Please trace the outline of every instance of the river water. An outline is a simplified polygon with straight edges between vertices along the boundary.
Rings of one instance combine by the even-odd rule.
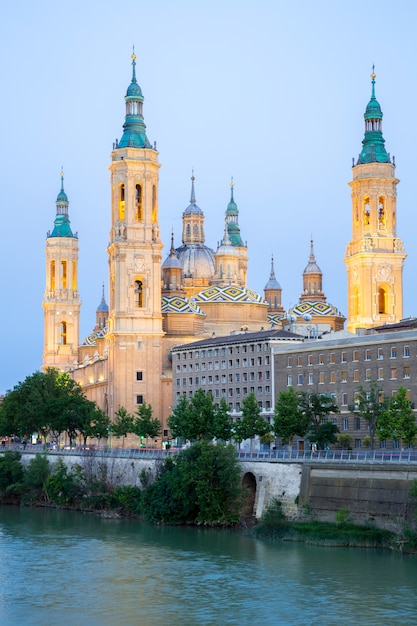
[[[44,509],[30,509],[2,506],[0,510],[0,625],[122,626],[127,625],[158,626],[168,624],[189,626],[230,625],[391,625],[417,624],[417,558],[383,551],[318,547],[292,543],[275,543],[251,538],[240,532],[185,528],[147,526],[133,520],[102,519],[94,515]]]

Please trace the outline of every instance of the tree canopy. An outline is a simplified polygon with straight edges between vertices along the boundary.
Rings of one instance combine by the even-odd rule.
[[[191,441],[209,441],[215,438],[225,440],[230,438],[231,430],[230,419],[227,404],[223,400],[218,407],[214,404],[213,397],[200,388],[196,392],[189,400],[185,395],[181,396],[168,421],[168,425],[174,438],[180,438]]]
[[[309,419],[305,412],[301,409],[299,396],[295,391],[293,387],[289,387],[288,390],[280,391],[276,405],[274,414],[273,431],[276,436],[281,438],[283,445],[290,445],[294,436],[304,437],[308,431],[309,425]]]
[[[72,379],[69,374],[51,368],[44,372],[36,372],[15,386],[13,390],[7,393],[0,407],[0,435],[17,435],[22,436],[38,433],[45,437],[50,433],[55,437],[66,431],[72,443],[77,434],[84,436],[91,436],[93,424],[103,423],[105,416],[96,405],[85,397],[79,384]]]

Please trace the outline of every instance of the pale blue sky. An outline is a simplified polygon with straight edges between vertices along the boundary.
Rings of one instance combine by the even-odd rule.
[[[103,281],[107,282],[107,246],[110,221],[109,157],[114,139],[120,138],[124,115],[124,95],[130,80],[132,43],[136,49],[138,79],[145,97],[144,114],[150,141],[156,141],[160,156],[160,226],[167,254],[172,227],[180,245],[182,212],[189,202],[191,168],[195,170],[197,202],[206,215],[206,243],[214,248],[222,236],[230,179],[233,174],[242,234],[249,247],[248,285],[261,293],[269,275],[271,252],[286,308],[298,300],[302,287],[301,274],[308,260],[310,234],[314,238],[317,261],[324,274],[324,289],[329,301],[346,313],[346,271],[342,259],[351,235],[350,188],[352,156],[357,158],[363,136],[363,114],[370,95],[371,64],[376,63],[376,94],[384,114],[383,129],[387,150],[396,157],[398,178],[398,231],[408,254],[404,274],[404,316],[417,315],[417,298],[413,289],[417,258],[415,173],[417,137],[415,118],[417,82],[415,29],[417,5],[413,0],[366,2],[252,0],[170,1],[84,1],[18,0],[3,7],[0,24],[0,46],[2,95],[0,103],[1,143],[1,246],[0,250],[1,324],[0,393],[10,388],[40,367],[43,347],[43,313],[41,305],[45,287],[45,236],[53,223],[63,164],[72,229],[78,231],[80,248],[79,290],[82,298],[81,336],[91,333]]]

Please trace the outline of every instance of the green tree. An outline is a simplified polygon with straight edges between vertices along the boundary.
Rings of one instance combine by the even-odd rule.
[[[99,440],[107,437],[110,425],[110,421],[109,417],[105,414],[103,410],[97,407],[95,407],[92,412],[90,417],[90,421],[86,425],[83,432],[84,438],[84,445],[86,445],[86,441],[88,437],[95,438]]]
[[[408,446],[412,444],[417,435],[417,427],[415,415],[410,401],[407,397],[407,391],[404,387],[400,387],[396,395],[390,398],[386,404],[378,420],[376,428],[376,434],[380,440],[393,439],[401,439],[404,444]]]
[[[340,411],[337,405],[332,398],[322,394],[313,393],[311,394],[304,392],[299,395],[300,408],[308,420],[309,425],[308,438],[310,442],[316,442],[319,449],[323,449],[329,445],[337,442],[336,434],[339,432],[337,425],[328,421],[328,417],[330,413],[339,413]]]
[[[369,440],[370,444],[369,446],[372,451],[374,448],[375,436],[382,417],[386,409],[386,404],[383,398],[383,391],[374,381],[370,381],[369,390],[366,390],[361,386],[355,401],[355,405],[350,409],[365,420],[368,424]]]
[[[138,407],[134,421],[133,428],[133,432],[141,438],[141,439],[146,438],[146,439],[151,438],[153,439],[159,436],[161,432],[161,425],[158,418],[153,418],[153,410],[151,404],[143,403]]]
[[[45,372],[36,372],[15,386],[13,390],[7,393],[1,406],[0,427],[2,434],[10,434],[29,435],[34,432],[41,434],[45,439],[50,432],[57,436],[64,431],[68,432],[71,442],[90,419],[96,405],[85,398],[81,387],[66,373],[50,368]]]
[[[24,489],[24,483],[25,471],[21,463],[21,454],[16,451],[7,451],[0,456],[0,501],[7,503],[14,503],[19,501]]]
[[[134,416],[128,412],[126,408],[121,405],[115,413],[115,418],[110,427],[111,428],[111,432],[114,436],[123,438],[122,442],[122,446],[124,447],[125,437],[129,434],[134,432]]]
[[[274,414],[273,431],[276,436],[281,438],[283,445],[290,445],[294,436],[304,437],[308,430],[310,424],[308,415],[301,409],[299,396],[292,386],[287,390],[280,391],[276,405]]]
[[[246,439],[250,439],[250,449],[252,452],[252,446],[253,438],[257,435],[261,437],[270,431],[271,428],[269,423],[261,416],[261,410],[259,406],[254,393],[253,392],[244,398],[242,405],[242,419],[234,423],[234,438],[239,444]]]
[[[229,411],[229,407],[225,399],[226,398],[221,398],[219,406],[214,408],[213,428],[214,436],[217,440],[222,441],[229,441],[231,437],[231,420]]]
[[[215,414],[215,408],[212,396],[200,388],[196,392],[189,400],[185,395],[181,396],[168,421],[168,425],[174,438],[180,438],[191,441],[209,441],[216,437]]]
[[[242,491],[240,484],[240,470],[233,446],[216,446],[207,441],[200,441],[177,455],[166,459],[159,477],[144,490],[142,501],[143,511],[147,520],[152,522],[178,524],[186,523],[221,524],[233,524],[237,522],[243,504]]]

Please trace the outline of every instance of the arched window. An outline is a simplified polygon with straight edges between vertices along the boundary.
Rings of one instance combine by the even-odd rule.
[[[191,233],[191,229],[190,224],[187,224],[186,230],[186,234],[189,236]]]
[[[142,212],[142,188],[140,184],[136,184],[135,191],[135,220],[138,221],[142,221],[143,217]]]
[[[62,260],[61,263],[61,287],[62,289],[66,289],[67,287],[67,262],[66,260]]]
[[[364,216],[363,214],[364,225],[369,225],[370,223],[370,201],[369,196],[365,196],[364,201]]]
[[[62,323],[61,321],[60,332],[60,344],[62,345],[66,345],[67,341],[67,325],[65,321],[63,321]]]
[[[125,187],[123,183],[122,182],[119,186],[119,220],[124,222],[125,218]]]
[[[198,225],[195,223],[194,222],[193,229],[193,233],[194,235],[198,235]]]
[[[158,221],[157,209],[156,189],[155,184],[152,188],[152,222],[155,223]]]
[[[72,263],[72,290],[75,291],[77,290],[77,264],[76,260],[73,260]]]
[[[379,228],[383,228],[385,226],[386,220],[385,207],[384,202],[384,198],[380,196],[378,203],[378,214]]]
[[[386,314],[386,290],[382,287],[380,287],[378,291],[378,313],[381,314]]]
[[[55,290],[56,282],[56,273],[55,275],[56,269],[55,260],[52,260],[50,266],[50,290],[53,291]]]
[[[135,305],[141,308],[143,307],[143,284],[141,280],[136,280],[135,283],[135,289],[134,287],[135,295]]]

